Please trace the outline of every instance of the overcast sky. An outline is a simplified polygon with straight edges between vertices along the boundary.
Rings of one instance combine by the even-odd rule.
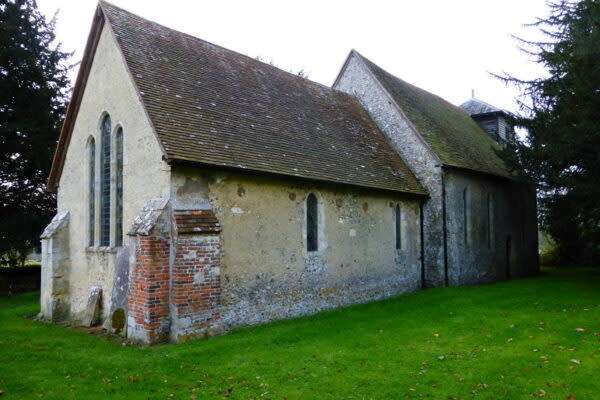
[[[247,55],[269,61],[286,70],[305,70],[312,80],[331,86],[349,51],[353,48],[394,75],[458,104],[469,99],[474,88],[476,97],[505,109],[516,111],[514,99],[518,94],[514,88],[507,88],[488,73],[506,71],[518,76],[528,78],[542,74],[540,67],[516,48],[517,44],[511,35],[529,38],[540,38],[534,28],[523,28],[525,24],[547,15],[548,9],[544,0],[465,0],[329,1],[325,0],[277,1],[113,0],[112,3],[151,20]],[[57,35],[65,50],[75,51],[74,60],[81,59],[97,2],[93,0],[37,0],[41,11],[50,17],[59,8]]]

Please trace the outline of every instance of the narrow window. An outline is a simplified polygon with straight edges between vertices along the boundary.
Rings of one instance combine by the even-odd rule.
[[[95,181],[95,142],[94,138],[90,138],[88,145],[88,186],[89,184],[88,191],[88,246],[93,248],[95,240],[95,196],[96,192]]]
[[[306,202],[306,212],[307,246],[307,251],[318,251],[318,204],[317,199],[315,195],[311,193],[308,196]]]
[[[110,164],[111,158],[111,122],[110,118],[107,114],[102,121],[101,144],[100,169],[100,246],[110,246],[110,207],[111,209],[110,198],[111,191],[110,186],[110,172],[111,168]]]
[[[123,240],[123,186],[123,130],[120,126],[116,132],[115,143],[116,171],[116,178],[115,183],[116,187],[115,206],[115,246],[122,246]]]
[[[467,244],[468,242],[468,222],[469,224],[468,217],[468,197],[467,188],[464,188],[463,193],[463,229],[464,243]]]
[[[400,250],[402,247],[402,234],[401,219],[402,221],[401,214],[401,209],[399,203],[395,208],[395,245],[396,249]]]
[[[491,195],[489,192],[487,195],[487,242],[488,248],[491,248],[492,242],[492,228],[493,230],[492,223],[493,223],[492,218],[492,200]]]

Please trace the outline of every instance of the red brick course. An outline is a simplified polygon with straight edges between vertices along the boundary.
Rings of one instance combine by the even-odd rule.
[[[169,277],[169,260],[170,246],[167,239],[149,236],[138,236],[138,242],[136,247],[135,262],[132,268],[130,279],[130,285],[128,301],[128,309],[129,317],[134,319],[138,330],[145,331],[148,342],[153,343],[165,341],[168,337],[169,299],[170,292]]]
[[[181,235],[178,240],[176,253],[172,272],[171,303],[175,311],[174,319],[185,319],[191,322],[191,326],[179,326],[180,332],[174,332],[176,337],[192,337],[199,334],[205,334],[211,323],[219,319],[218,307],[221,293],[220,270],[220,244],[218,235]]]

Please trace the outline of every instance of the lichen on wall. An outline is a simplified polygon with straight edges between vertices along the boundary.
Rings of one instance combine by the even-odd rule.
[[[415,130],[410,122],[396,105],[358,57],[353,52],[335,85],[335,89],[343,91],[356,97],[374,120],[393,146],[407,163],[409,167],[429,194],[429,198],[423,207],[424,227],[424,240],[426,244],[424,251],[425,278],[427,286],[439,286],[444,284],[444,263],[442,195],[442,167],[440,161]]]
[[[420,239],[419,224],[419,202],[416,198],[398,194],[356,189],[329,184],[187,167],[173,167],[172,196],[185,195],[172,201],[182,208],[203,204],[213,209],[222,227],[221,238],[221,293],[219,309],[220,317],[219,323],[225,331],[236,326],[247,325],[312,313],[325,309],[382,298],[419,289],[421,285]],[[306,250],[306,199],[309,193],[317,195],[319,206],[319,250],[312,253]],[[398,253],[395,247],[393,208],[399,202],[406,211],[405,226],[406,248]],[[194,199],[195,205],[190,204],[189,199]]]
[[[352,52],[335,84],[335,88],[353,95],[358,99],[406,162],[430,195],[423,207],[423,219],[425,279],[426,286],[479,284],[517,276],[524,276],[537,270],[535,210],[535,196],[524,186],[508,179],[502,179],[476,172],[463,172],[443,166],[439,158],[421,137],[420,133],[366,67],[360,57]],[[487,216],[487,207],[482,196],[493,193],[495,211],[497,215],[494,225],[496,233],[490,245],[482,238],[487,234],[486,225],[482,222]],[[464,240],[462,196],[465,187],[469,187],[470,210],[469,241]],[[513,242],[506,255],[509,236]],[[506,272],[508,262],[511,273]]]
[[[537,232],[535,202],[535,193],[528,189],[527,185],[502,179],[453,170],[448,170],[445,178],[446,192],[448,242],[448,261],[449,281],[450,285],[467,285],[482,284],[500,280],[530,275],[537,272]]]
[[[129,243],[125,236],[124,247],[99,248],[87,246],[88,231],[88,167],[87,144],[90,137],[95,137],[96,149],[100,149],[100,121],[107,112],[111,116],[113,131],[121,125],[124,135],[123,207],[123,225],[125,232],[147,200],[168,195],[170,168],[162,159],[162,151],[140,101],[109,26],[105,25],[101,33],[74,125],[57,194],[58,211],[70,211],[71,219],[69,228],[70,258],[69,280],[70,290],[71,318],[76,319],[81,317],[89,288],[96,285],[104,289],[101,311],[104,320],[111,310],[112,293],[119,254]],[[100,157],[96,156],[96,183],[97,193],[99,188]],[[99,237],[99,223],[96,223],[95,237]],[[111,197],[114,205],[115,188],[113,184]],[[96,197],[96,210],[100,209],[99,196]],[[114,206],[111,231],[114,229]],[[111,168],[115,168],[113,159]],[[114,244],[114,232],[111,239]],[[122,259],[128,259],[125,254]]]

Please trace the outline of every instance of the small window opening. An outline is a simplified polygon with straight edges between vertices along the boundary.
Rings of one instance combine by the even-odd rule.
[[[306,223],[307,235],[307,251],[318,251],[318,204],[317,199],[315,195],[311,193],[308,196],[306,202],[306,217],[307,225]]]
[[[469,231],[468,227],[469,223],[468,216],[469,218],[468,211],[468,195],[467,188],[464,188],[463,193],[463,231],[464,243],[467,244],[469,239]]]
[[[487,196],[487,242],[488,248],[491,248],[492,244],[492,228],[493,230],[492,221],[492,201],[491,194],[488,193]]]
[[[402,227],[401,208],[399,204],[395,206],[395,248],[398,250],[402,249]]]

